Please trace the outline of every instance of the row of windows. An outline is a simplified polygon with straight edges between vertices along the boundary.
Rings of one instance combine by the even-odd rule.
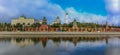
[[[30,25],[30,23],[25,24],[27,23],[22,23],[22,25]],[[21,23],[16,23],[19,24]]]
[[[27,25],[30,25],[30,23],[27,23]],[[25,23],[22,24],[25,25]]]

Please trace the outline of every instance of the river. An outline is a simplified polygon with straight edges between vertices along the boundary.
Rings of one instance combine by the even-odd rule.
[[[14,38],[8,37],[10,38],[6,37],[7,38],[1,37],[0,40],[0,55],[119,55],[120,53],[120,38],[114,37],[116,38],[111,37],[113,38],[106,38],[108,39],[104,38],[88,37],[28,37],[24,36],[26,37],[12,37]]]

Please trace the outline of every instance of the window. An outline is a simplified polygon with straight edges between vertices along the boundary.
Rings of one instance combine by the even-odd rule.
[[[25,25],[25,23],[22,24]]]
[[[27,24],[30,25],[30,23]]]

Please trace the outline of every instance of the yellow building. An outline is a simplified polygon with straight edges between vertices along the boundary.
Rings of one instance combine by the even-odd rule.
[[[35,23],[35,19],[33,18],[27,18],[24,16],[20,16],[19,18],[15,19],[14,18],[11,22],[12,25],[15,25],[19,23],[19,24],[28,25],[33,25],[31,24]]]

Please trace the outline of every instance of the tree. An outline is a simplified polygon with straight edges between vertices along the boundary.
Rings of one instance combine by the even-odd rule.
[[[20,31],[22,31],[23,25],[19,23],[18,23],[14,26]]]
[[[83,26],[82,25],[80,22],[77,22],[77,24],[79,28]]]
[[[72,22],[68,24],[68,27],[72,28],[73,24],[73,22]]]
[[[40,27],[42,25],[39,23],[35,23],[31,25],[31,27],[36,28]]]
[[[56,28],[60,28],[61,24],[60,23],[56,23],[56,24],[51,25],[51,27]]]
[[[68,24],[65,23],[61,26],[64,27],[68,27]]]

